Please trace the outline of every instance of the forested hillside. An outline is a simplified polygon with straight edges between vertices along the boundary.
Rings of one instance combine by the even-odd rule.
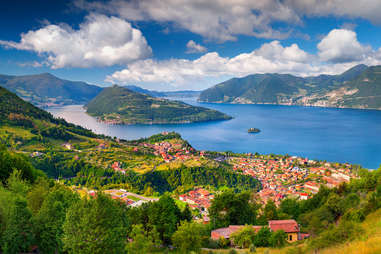
[[[19,76],[12,76],[0,75],[0,86],[1,86],[15,93],[23,99],[41,107],[59,105],[84,104],[96,96],[102,89],[101,87],[90,85],[84,82],[79,82],[64,80],[58,78],[48,73],[42,73],[44,74]]]
[[[145,94],[135,92],[126,88],[116,86],[106,88],[95,98],[86,105],[87,111],[90,115],[98,117],[102,121],[107,123],[126,124],[153,124],[176,123],[186,123],[219,120],[224,120],[231,119],[231,117],[218,111],[201,107],[192,106],[183,102],[151,97]]]
[[[203,91],[200,95],[199,100],[205,102],[226,103],[257,104],[272,104],[295,105],[348,108],[358,108],[381,109],[381,89],[380,66],[376,66],[368,67],[364,65],[358,65],[339,75],[322,75],[315,77],[307,77],[303,78],[285,74],[256,74],[241,78],[236,78],[223,82]]]

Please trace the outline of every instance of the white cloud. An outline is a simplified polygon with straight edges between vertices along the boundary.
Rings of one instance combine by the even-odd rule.
[[[216,52],[207,53],[195,60],[179,59],[174,59],[162,61],[156,61],[151,59],[135,62],[128,65],[126,69],[118,71],[107,77],[107,82],[118,83],[134,83],[138,82],[151,83],[164,83],[176,86],[182,86],[193,82],[196,80],[204,80],[209,77],[232,76],[243,76],[255,73],[277,72],[288,73],[300,73],[314,70],[311,66],[310,69],[306,63],[309,59],[309,55],[298,47],[295,43],[287,47],[282,46],[278,40],[272,42],[263,44],[260,48],[249,53],[243,53],[231,58],[222,57]]]
[[[90,14],[86,19],[84,23],[80,24],[79,30],[74,30],[67,25],[47,25],[40,29],[22,34],[20,42],[4,41],[0,41],[0,45],[21,50],[27,50],[34,51],[46,58],[47,63],[53,68],[74,67],[111,66],[117,64],[126,64],[136,60],[147,58],[151,55],[152,51],[141,32],[131,26],[131,24],[122,19],[115,17],[109,17],[97,14]]]
[[[374,23],[381,24],[381,17],[380,13],[381,5],[381,1],[377,0],[286,0],[283,4],[288,6],[301,16],[305,15],[312,16],[328,16],[330,15],[342,17],[357,18],[361,18],[369,20]]]
[[[343,29],[334,29],[323,38],[318,45],[318,55],[312,55],[299,48],[298,44],[294,44],[287,46],[283,46],[280,42],[276,40],[269,43],[264,43],[260,48],[248,53],[243,53],[233,57],[222,57],[216,52],[206,53],[199,58],[194,60],[180,59],[173,59],[161,61],[150,59],[135,62],[127,65],[125,69],[116,72],[108,76],[106,82],[128,84],[130,83],[143,85],[156,84],[173,86],[173,88],[190,89],[203,89],[217,82],[210,82],[211,79],[220,81],[232,77],[240,77],[257,73],[287,73],[301,76],[327,74],[336,74],[341,73],[354,66],[361,63],[369,65],[374,65],[381,64],[381,48],[376,51],[370,47],[362,45],[358,42],[357,37],[355,32]]]
[[[237,35],[246,35],[271,39],[282,39],[293,33],[299,34],[294,31],[294,26],[302,24],[303,17],[328,16],[333,16],[349,18],[362,18],[381,25],[381,0],[256,0],[160,0],[134,0],[126,1],[120,0],[98,1],[78,0],[76,5],[81,8],[118,15],[128,20],[141,21],[153,20],[164,23],[170,23],[204,37],[221,41],[235,40]],[[273,23],[280,23],[286,24],[282,30],[273,27]]]
[[[186,45],[187,49],[186,53],[203,53],[207,51],[207,48],[199,44],[198,44],[192,40],[190,40]]]
[[[300,23],[298,16],[287,6],[276,0],[264,0],[258,1],[246,0],[211,0],[207,1],[203,0],[133,0],[129,1],[115,0],[111,0],[107,2],[92,2],[84,0],[76,2],[79,7],[92,11],[104,12],[118,15],[123,18],[136,21],[151,20],[165,23],[169,22],[177,26],[208,38],[220,41],[235,40],[237,35],[241,34],[263,38],[273,38],[280,39],[288,36],[290,32],[274,29],[270,26],[272,22]]]
[[[321,41],[317,46],[321,60],[335,63],[348,62],[359,61],[365,59],[371,50],[370,46],[365,46],[361,45],[357,39],[357,35],[354,31],[343,29],[335,29],[330,31],[328,35],[324,37]]]

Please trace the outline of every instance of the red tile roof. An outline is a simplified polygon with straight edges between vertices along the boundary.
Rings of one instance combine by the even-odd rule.
[[[299,227],[296,221],[294,220],[270,220],[269,222],[269,226],[272,231],[282,230],[286,232],[287,233],[300,232]]]

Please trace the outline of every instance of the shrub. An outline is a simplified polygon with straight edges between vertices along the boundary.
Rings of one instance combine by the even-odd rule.
[[[250,253],[256,253],[256,248],[254,244],[251,244],[249,248]]]

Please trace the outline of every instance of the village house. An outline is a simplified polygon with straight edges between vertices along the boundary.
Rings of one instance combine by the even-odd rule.
[[[61,145],[67,149],[71,150],[72,149],[72,145],[69,143],[63,143],[65,144]]]
[[[287,242],[293,242],[304,239],[309,236],[306,234],[300,233],[300,228],[296,221],[291,219],[292,220],[269,220],[268,225],[269,229],[273,232],[280,230],[283,230],[287,235]],[[216,229],[211,232],[211,238],[214,240],[218,240],[222,237],[226,239],[230,239],[230,236],[234,233],[242,229],[245,225],[230,225],[229,227]],[[264,226],[252,226],[256,233]]]

